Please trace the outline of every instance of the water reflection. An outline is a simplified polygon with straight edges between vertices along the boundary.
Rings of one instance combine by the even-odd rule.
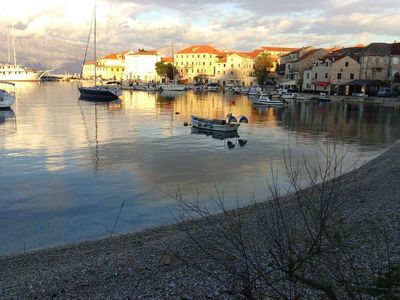
[[[348,162],[370,159],[400,137],[400,117],[398,112],[384,108],[340,103],[297,102],[284,109],[255,107],[246,97],[219,93],[198,93],[191,92],[172,94],[125,91],[119,101],[101,104],[79,100],[79,94],[75,83],[47,83],[43,84],[16,85],[17,99],[14,116],[0,116],[0,168],[7,171],[0,174],[0,254],[21,251],[24,241],[28,249],[107,235],[111,231],[121,203],[127,201],[117,227],[118,233],[173,222],[168,210],[176,204],[172,198],[178,186],[187,199],[199,196],[200,202],[212,199],[214,183],[228,194],[238,192],[242,204],[247,203],[253,194],[259,199],[266,197],[266,183],[269,177],[271,164],[283,171],[282,148],[286,145],[291,145],[295,159],[315,160],[315,151],[328,139],[338,139],[350,148]],[[220,136],[214,132],[199,132],[182,124],[191,121],[191,115],[223,119],[228,113],[249,118],[248,124],[241,124],[237,136]]]

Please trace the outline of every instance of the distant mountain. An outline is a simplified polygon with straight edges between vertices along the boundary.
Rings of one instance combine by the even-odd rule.
[[[53,73],[80,73],[84,53],[86,44],[82,43],[75,43],[53,38],[37,38],[15,37],[17,63],[23,65],[32,67],[41,70],[54,70]],[[0,62],[6,63],[8,59],[8,48],[7,43],[0,43]],[[114,52],[116,49],[100,49],[98,52],[98,57],[110,52]],[[0,34],[0,40],[7,41],[6,36]],[[87,56],[92,58],[93,54],[89,52]],[[10,49],[11,55],[12,53],[12,49]]]

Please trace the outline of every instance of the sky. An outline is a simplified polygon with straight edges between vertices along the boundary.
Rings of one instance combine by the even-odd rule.
[[[366,44],[373,42],[392,42],[400,39],[400,0],[252,0],[158,0],[154,1],[124,0],[3,0],[0,12],[0,36],[5,43],[0,43],[0,62],[8,61],[7,33],[13,25],[17,57],[17,62],[38,67],[59,70],[78,71],[83,57],[92,12],[95,4],[97,8],[98,50],[100,56],[108,53],[141,48],[148,49],[157,49],[169,55],[172,42],[175,50],[194,44],[209,44],[222,49],[251,50],[264,46],[284,46],[299,47],[309,45],[318,47],[349,46],[361,43]]]

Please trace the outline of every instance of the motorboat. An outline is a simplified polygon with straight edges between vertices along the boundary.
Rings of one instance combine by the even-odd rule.
[[[285,103],[283,101],[275,99],[270,99],[268,95],[264,94],[263,94],[257,99],[253,100],[253,104],[258,105],[271,106],[280,107],[284,107],[285,105]]]
[[[94,85],[86,87],[81,85],[81,80],[78,85],[78,89],[81,95],[80,99],[95,101],[110,101],[117,100],[120,95],[120,89],[116,87],[112,87],[100,85],[97,85],[97,74],[96,69],[97,69],[96,46],[96,6],[93,11],[92,19],[89,33],[89,37],[87,45],[86,50],[84,61],[82,66],[85,64],[87,51],[87,47],[88,47],[91,34],[92,24],[94,28],[93,36],[94,34],[94,59],[95,63],[94,72]],[[83,67],[82,68],[80,79],[82,80],[83,71]]]
[[[15,85],[14,83],[6,82],[0,82],[3,84],[8,85],[13,87],[13,91],[8,91],[1,89],[0,90],[0,109],[10,109],[11,107],[14,103],[16,99],[15,96]]]
[[[252,97],[261,95],[262,91],[263,90],[259,87],[253,87],[249,89],[247,94],[248,94],[249,97]]]
[[[221,86],[217,83],[211,83],[207,84],[204,88],[205,90],[210,91],[219,91],[221,90]]]
[[[180,84],[163,84],[159,86],[162,91],[184,91],[188,88],[184,85]]]
[[[226,119],[209,119],[196,116],[192,115],[191,120],[193,127],[195,127],[199,129],[215,131],[226,132],[237,131],[240,125],[232,115],[228,114]]]

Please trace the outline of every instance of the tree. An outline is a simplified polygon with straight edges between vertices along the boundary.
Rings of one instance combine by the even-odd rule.
[[[255,61],[254,67],[256,76],[259,84],[263,84],[267,79],[268,75],[273,67],[274,67],[274,63],[269,53],[264,52],[258,56],[257,57]]]
[[[161,61],[162,62],[157,62],[155,65],[156,71],[159,76],[167,78],[171,80],[173,80],[175,75],[178,73],[176,69],[171,63],[165,64],[165,63]]]

